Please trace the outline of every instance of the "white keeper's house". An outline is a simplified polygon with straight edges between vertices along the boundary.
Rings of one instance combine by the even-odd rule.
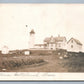
[[[74,38],[71,38],[67,43],[67,50],[73,52],[78,52],[82,51],[82,43],[78,40]]]
[[[29,45],[30,47],[28,48],[33,49],[47,49],[51,50],[62,49],[66,49],[67,51],[74,52],[78,52],[82,51],[82,46],[83,46],[81,42],[78,40],[74,38],[71,38],[67,43],[66,37],[58,35],[57,37],[52,37],[54,36],[48,37],[46,37],[43,42],[43,44],[35,44],[35,32],[36,31],[32,30],[30,32],[30,38]]]
[[[66,37],[61,37],[59,34],[58,37],[54,37],[52,36],[44,39],[45,48],[50,49],[66,49],[66,43],[67,45]]]

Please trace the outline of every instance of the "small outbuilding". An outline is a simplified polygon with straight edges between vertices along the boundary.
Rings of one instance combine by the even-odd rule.
[[[7,46],[3,46],[1,52],[3,54],[8,54],[9,52],[9,48]]]

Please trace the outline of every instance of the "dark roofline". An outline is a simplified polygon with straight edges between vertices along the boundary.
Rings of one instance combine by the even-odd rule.
[[[58,37],[53,37],[54,41],[57,42],[58,40],[55,40],[59,38],[64,38],[66,41],[67,41],[65,36],[62,36]],[[46,37],[44,40],[44,42],[48,42],[46,41],[48,38],[48,41],[51,40],[51,37]],[[59,42],[60,41],[61,41],[60,39]],[[62,40],[63,41],[63,39]]]
[[[68,42],[67,42],[68,44],[70,40],[74,38],[70,38]]]
[[[79,43],[76,42],[77,39],[76,39],[72,37],[67,43],[69,43],[72,38],[77,44],[82,45],[83,45],[78,39]]]
[[[33,28],[30,32],[30,34],[35,34],[34,30]]]

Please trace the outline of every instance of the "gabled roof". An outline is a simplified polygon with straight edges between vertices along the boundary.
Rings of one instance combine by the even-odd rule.
[[[44,42],[51,43],[55,43],[56,40],[55,39],[52,35],[51,37],[48,37],[44,39]]]
[[[62,42],[62,41],[66,40],[66,37],[59,37],[61,36],[56,37],[50,36],[52,37],[48,37],[44,39],[44,42],[51,43]]]
[[[74,40],[78,45],[82,45],[82,43],[78,40],[74,38],[72,38],[66,43],[68,43],[72,40]]]
[[[9,48],[5,45],[2,47],[7,49]]]
[[[35,34],[34,30],[32,29],[30,32],[30,34]]]
[[[57,37],[55,38],[57,42],[66,40],[66,37]]]

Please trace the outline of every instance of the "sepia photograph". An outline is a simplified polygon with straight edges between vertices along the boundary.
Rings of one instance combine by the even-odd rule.
[[[49,76],[48,72],[49,73],[54,73],[50,75],[54,75],[56,73],[62,74],[65,73],[73,74],[74,73],[84,73],[84,27],[84,4],[0,4],[0,78],[2,78],[2,73],[6,75],[6,76],[13,73],[17,73],[16,75],[22,75],[24,78],[23,74],[26,75],[31,75],[35,73],[47,73],[47,76]],[[60,74],[58,78],[61,80],[63,78],[59,78],[62,76]],[[84,79],[83,75],[80,76]],[[46,79],[44,76],[43,79]],[[51,78],[54,80],[57,80],[55,79]],[[73,78],[72,76],[69,77]],[[27,72],[26,73],[26,74],[23,73]]]

